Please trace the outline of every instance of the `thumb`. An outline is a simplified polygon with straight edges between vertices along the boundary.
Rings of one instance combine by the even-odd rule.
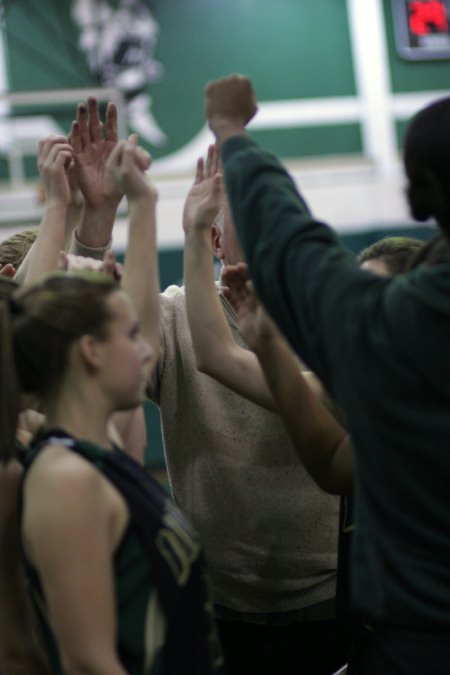
[[[68,259],[67,255],[65,251],[61,250],[59,253],[58,260],[57,269],[61,271],[67,271],[68,267]]]

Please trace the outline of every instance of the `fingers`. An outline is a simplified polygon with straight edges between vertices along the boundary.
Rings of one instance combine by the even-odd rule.
[[[88,117],[87,108],[84,103],[80,103],[77,107],[76,120],[79,126],[79,136],[81,144],[81,149],[83,149],[90,144],[90,135],[88,125]]]
[[[152,162],[152,158],[150,154],[145,149],[140,146],[136,146],[135,155],[136,162],[140,169],[144,171],[148,170]]]
[[[104,264],[109,264],[111,261],[113,265],[114,264],[116,263],[116,256],[115,252],[111,249],[108,249],[105,253],[103,259]]]
[[[211,144],[208,148],[206,166],[206,177],[208,178],[213,176],[220,171],[220,158],[218,146],[215,144]]]
[[[102,269],[103,272],[112,276],[114,275],[114,272],[116,261],[115,253],[110,249],[105,252],[103,260],[103,264]]]
[[[117,122],[117,108],[115,104],[111,102],[108,103],[105,117],[105,124],[101,121],[98,102],[95,97],[89,96],[86,103],[79,103],[77,107],[76,120],[72,125],[71,131],[69,135],[69,139],[76,153],[80,153],[91,144],[97,144],[101,142],[104,134],[105,140],[117,143],[118,139]]]
[[[68,170],[72,162],[72,149],[69,150],[61,149],[55,157],[54,161],[55,169],[60,170],[58,169],[63,169]]]
[[[121,165],[124,170],[131,170],[135,163],[135,158],[137,147],[137,142],[138,138],[136,134],[131,134],[124,143],[123,146],[122,160]]]
[[[138,134],[131,134],[125,141],[121,141],[113,150],[108,161],[112,161],[113,164],[125,167],[136,164],[141,171],[144,171],[148,169],[151,163],[151,155],[141,147],[137,146]]]
[[[112,167],[116,167],[120,165],[122,161],[123,152],[125,141],[122,141],[116,145],[109,156],[107,162],[107,166]]]
[[[220,172],[220,157],[218,148],[216,144],[212,144],[208,146],[206,161],[201,157],[197,160],[196,171],[194,181],[194,185],[197,185],[205,180],[213,177]]]
[[[249,278],[246,282],[246,288],[250,294],[254,295],[256,298],[255,288],[253,283]]]
[[[66,252],[61,250],[59,253],[58,260],[57,269],[60,271],[67,271],[68,267],[68,257]]]
[[[221,174],[215,174],[213,178],[212,189],[212,195],[216,203],[220,204],[222,200],[224,191],[223,178]]]
[[[67,139],[76,154],[81,153],[82,149],[82,143],[80,133],[80,126],[78,121],[74,120],[71,126],[71,130]]]
[[[150,164],[151,160],[151,156],[144,149],[137,146],[137,134],[131,134],[128,139],[117,144],[111,153],[108,159],[108,164],[115,166],[119,166],[126,167],[136,163],[142,171],[146,170]]]
[[[131,134],[128,139],[117,144],[111,153],[106,165],[107,175],[111,185],[115,188],[120,188],[121,192],[126,194],[128,200],[144,196],[157,198],[157,192],[154,186],[147,178],[145,171],[149,167],[151,160],[151,156],[144,149],[137,146],[138,138],[136,134]]]
[[[66,261],[66,270],[71,272],[86,271],[101,271],[102,264],[103,264],[101,260],[94,259],[90,257],[81,256],[65,253]]]
[[[109,102],[107,106],[106,112],[104,130],[105,128],[105,139],[114,142],[118,142],[117,112],[117,107],[113,102]]]
[[[116,262],[115,264],[114,273],[114,278],[119,282],[120,282],[123,276],[124,269],[124,265],[120,262]]]
[[[248,265],[246,262],[240,262],[236,264],[236,266],[238,270],[245,278],[249,278]]]
[[[97,143],[102,140],[102,135],[103,125],[100,119],[99,112],[99,108],[98,103],[96,98],[90,95],[87,100],[88,118],[88,128],[90,141],[93,143]]]
[[[68,179],[68,171],[73,161],[73,149],[64,137],[62,142],[58,142],[53,139],[48,139],[42,144],[38,165],[42,177],[44,196],[45,202],[49,203],[55,201],[67,205],[70,200],[70,189]]]
[[[248,291],[246,284],[248,280],[247,267],[245,263],[237,263],[239,264],[225,266],[222,271],[222,278],[230,288],[233,288],[233,291],[241,294],[247,295]]]
[[[73,158],[73,153],[72,146],[67,141],[65,137],[59,136],[51,136],[39,142],[38,157],[38,167],[41,174],[46,171],[52,168],[60,169],[61,167],[68,168]]]
[[[55,145],[60,144],[66,145],[70,147],[65,136],[52,135],[40,140],[38,144],[38,164],[39,170],[41,170],[50,153],[52,149]]]
[[[48,168],[54,164],[59,168],[63,166],[66,168],[70,165],[73,155],[72,147],[67,143],[57,143],[52,146],[46,160],[44,164],[45,168]]]
[[[198,184],[202,182],[204,179],[204,162],[203,157],[199,157],[197,161],[195,177],[194,180],[194,184]]]
[[[214,149],[214,144],[212,144],[208,146],[208,148],[206,162],[206,176],[207,178],[211,177],[212,173],[211,172],[211,168],[213,159]]]

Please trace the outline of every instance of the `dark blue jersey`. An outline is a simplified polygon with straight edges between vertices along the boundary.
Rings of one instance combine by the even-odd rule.
[[[139,465],[121,450],[110,451],[84,441],[79,441],[58,430],[38,435],[26,457],[25,474],[29,471],[37,455],[49,444],[63,445],[92,463],[116,488],[127,503],[130,519],[114,558],[114,571],[118,629],[117,638],[117,650],[122,664],[131,675],[188,675],[206,675],[219,672],[222,659],[211,611],[203,560],[198,538],[190,523],[151,476]],[[45,634],[48,651],[56,673],[64,675],[59,663],[58,652],[48,621],[44,598],[37,571],[26,561],[34,605],[37,609]]]

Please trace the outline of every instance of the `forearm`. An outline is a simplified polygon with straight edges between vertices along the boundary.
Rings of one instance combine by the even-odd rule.
[[[67,210],[67,206],[62,203],[54,203],[46,206],[36,239],[22,263],[17,271],[15,278],[21,283],[30,283],[43,274],[58,269],[59,252],[64,249],[65,231],[65,222]]]
[[[336,401],[329,394],[315,374],[311,371],[302,371],[303,377],[310,390],[316,399],[319,400],[326,409],[339,424],[345,427],[343,413]]]
[[[261,341],[257,349],[257,354],[280,414],[301,460],[312,477],[324,490],[334,493],[346,493],[351,489],[352,477],[351,448],[346,432],[330,414],[312,392],[303,376],[293,355],[284,340],[275,337]]]
[[[81,221],[76,231],[76,235],[79,242],[83,245],[89,248],[106,248],[110,246],[113,228],[119,203],[121,203],[117,200],[110,200],[98,206],[91,205],[87,203],[84,208]]]
[[[186,234],[184,250],[184,277],[187,313],[197,365],[202,371],[212,374],[218,359],[227,358],[228,351],[234,342],[231,332],[223,312],[214,279],[214,266],[211,248],[211,237],[209,228],[198,229],[192,228]]]
[[[259,297],[293,347],[329,387],[329,369],[335,353],[339,354],[343,347],[339,340],[344,338],[347,327],[342,320],[343,311],[353,311],[358,294],[349,291],[361,284],[360,272],[353,256],[339,245],[336,232],[313,218],[291,178],[277,159],[268,153],[263,152],[252,140],[236,137],[229,140],[222,149],[228,197],[237,229],[248,261],[250,273]],[[331,350],[333,357],[324,363],[323,355],[329,356]]]
[[[236,344],[225,316],[214,280],[214,270],[209,229],[201,230],[194,230],[187,232],[184,253],[184,270],[187,314],[191,333],[197,368],[237,393],[270,410],[274,410],[274,404],[257,359],[254,354]]]
[[[159,273],[156,234],[156,195],[147,196],[131,201],[129,209],[129,234],[122,285],[132,299],[140,321],[141,331],[152,346],[157,362],[160,348],[159,327]]]
[[[71,245],[73,233],[81,224],[84,208],[84,206],[80,205],[70,205],[67,211],[66,217],[65,232],[64,250],[68,251]]]

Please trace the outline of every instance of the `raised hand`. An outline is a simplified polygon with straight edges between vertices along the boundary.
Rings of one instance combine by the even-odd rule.
[[[89,97],[86,104],[78,104],[76,120],[72,125],[70,139],[74,152],[76,176],[78,185],[88,206],[96,208],[102,205],[105,200],[118,204],[123,195],[116,183],[110,181],[106,171],[106,162],[118,143],[117,124],[117,109],[114,103],[108,103],[104,126],[100,119],[98,103],[94,97]]]
[[[68,176],[68,173],[73,162],[73,153],[72,148],[64,136],[49,136],[39,142],[38,149],[38,166],[42,179],[46,203],[48,205],[55,203],[68,206],[71,200],[71,193]]]
[[[71,193],[68,176],[69,169],[73,161],[73,149],[64,136],[49,136],[38,143],[38,165],[42,180],[42,185],[45,193],[44,210],[36,239],[18,269],[15,277],[23,283],[30,283],[41,275],[57,268],[59,251],[64,248],[67,212],[71,201]]]
[[[70,166],[68,172],[68,177],[71,194],[70,208],[81,210],[83,207],[85,202],[83,194],[80,189],[78,182],[77,168],[76,168],[75,159]],[[67,142],[73,147],[73,139],[77,132],[76,129],[78,125],[78,121],[73,121],[70,132],[67,138]]]
[[[144,196],[152,195],[156,199],[157,194],[156,189],[147,176],[145,172],[150,166],[152,159],[149,153],[137,145],[137,134],[131,134],[127,140],[118,144],[109,157],[105,170],[105,177],[108,183],[116,190],[126,194],[128,201]]]
[[[223,198],[223,180],[220,172],[218,147],[214,145],[209,145],[206,166],[203,158],[199,158],[197,162],[196,173],[194,182],[188,194],[184,205],[183,216],[183,228],[186,234],[193,228],[210,228],[222,204]]]
[[[245,127],[257,112],[256,98],[251,81],[248,77],[240,75],[232,75],[227,77],[211,81],[206,85],[204,95],[205,114],[209,125],[219,142],[223,141],[227,136],[244,132]]]
[[[245,263],[225,266],[222,271],[222,279],[227,286],[221,290],[233,306],[239,318],[240,331],[248,345],[253,351],[257,351],[262,341],[275,338],[279,335],[278,330],[260,303],[255,294],[252,283],[248,277],[248,269]]]

